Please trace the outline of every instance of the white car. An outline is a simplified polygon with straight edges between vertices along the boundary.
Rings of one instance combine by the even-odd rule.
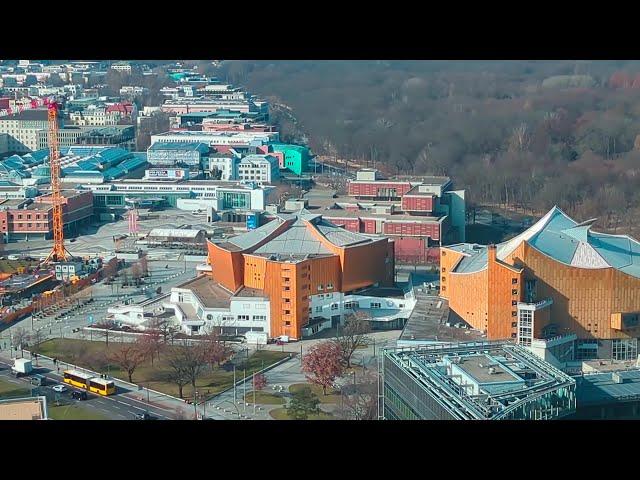
[[[67,387],[65,385],[59,384],[61,385],[54,385],[56,386],[52,387],[52,390],[58,393],[62,393],[67,391]]]

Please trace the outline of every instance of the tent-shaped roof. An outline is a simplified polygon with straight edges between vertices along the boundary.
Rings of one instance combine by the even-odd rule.
[[[524,241],[537,250],[559,262],[576,267],[592,269],[605,268],[615,268],[630,275],[640,278],[640,242],[626,235],[613,235],[590,231],[595,219],[579,223],[572,219],[556,206],[531,227],[512,239],[497,245],[497,258],[502,261],[509,255]],[[465,255],[456,268],[457,273],[470,273],[485,269],[487,262],[486,246],[476,246],[472,248],[467,243],[448,247]]]

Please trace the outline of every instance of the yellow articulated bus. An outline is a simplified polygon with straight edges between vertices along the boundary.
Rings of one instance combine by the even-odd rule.
[[[113,381],[100,378],[75,370],[66,370],[64,373],[64,382],[73,386],[84,389],[97,394],[105,396],[114,394],[116,391],[116,387]]]

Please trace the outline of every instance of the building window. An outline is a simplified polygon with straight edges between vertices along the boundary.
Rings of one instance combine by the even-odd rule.
[[[377,302],[373,302],[370,304],[370,308],[373,309],[379,309],[381,308],[381,304]]]
[[[441,279],[442,282],[446,282],[446,277],[444,276],[442,276]]]
[[[512,278],[512,284],[516,284],[518,283],[518,279],[516,278]]]
[[[442,273],[445,273],[446,272],[446,268],[444,267],[442,267],[441,270]]]
[[[512,300],[512,306],[517,306],[517,302],[518,304],[517,300]]]
[[[330,281],[327,285],[327,288],[328,290],[333,289],[333,285]]]
[[[517,316],[517,311],[512,311],[512,316],[515,316],[513,317]]]
[[[637,338],[633,338],[629,339],[616,339],[612,340],[612,359],[617,360],[630,360],[637,359],[638,356],[637,351]]]
[[[237,318],[238,321],[248,321],[249,319],[249,315],[238,315]]]
[[[518,322],[518,332],[517,336],[518,340],[518,344],[525,346],[530,346],[533,336],[533,312],[528,310],[521,310]]]
[[[513,289],[512,291],[512,295],[518,295],[518,291],[517,289]]]
[[[441,291],[446,291],[446,286],[442,286],[441,289]]]
[[[318,306],[314,307],[316,308],[316,313],[321,313],[322,311],[322,306]]]
[[[517,326],[517,322],[512,322],[512,328],[516,328]]]
[[[290,291],[290,287],[288,286],[284,286],[283,289],[283,291]]]
[[[291,322],[289,321],[285,321],[285,326],[290,326],[291,324]]]
[[[324,286],[322,284],[318,284],[317,289],[319,290],[317,291],[322,291],[324,290]]]
[[[344,307],[346,309],[354,309],[359,308],[359,302],[355,301],[345,302]]]
[[[332,303],[331,306],[331,310],[338,310],[338,304],[336,303]]]
[[[311,308],[309,308],[309,312],[308,312],[310,316],[313,312],[313,309]]]
[[[290,315],[291,314],[291,310],[284,310],[284,314],[286,315]]]
[[[253,321],[264,321],[266,320],[266,316],[264,315],[254,315],[253,317]]]

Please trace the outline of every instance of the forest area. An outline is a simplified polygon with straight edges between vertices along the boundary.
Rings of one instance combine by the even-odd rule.
[[[640,102],[640,61],[355,61],[225,61],[208,71],[223,80],[239,85],[271,102],[272,120],[279,126],[283,140],[306,141],[316,154],[355,159],[400,175],[449,175],[458,188],[465,188],[473,206],[498,206],[540,215],[555,204],[580,221],[598,216],[599,230],[640,236]]]

